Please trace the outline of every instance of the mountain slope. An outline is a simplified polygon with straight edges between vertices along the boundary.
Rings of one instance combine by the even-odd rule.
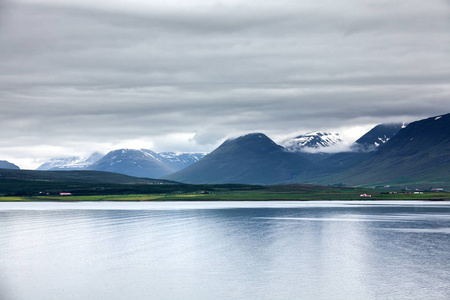
[[[14,164],[4,160],[0,160],[0,169],[21,169],[16,165]]]
[[[297,154],[288,152],[282,147],[278,145],[262,133],[253,133],[238,138],[225,141],[222,145],[199,161],[178,172],[165,177],[168,179],[189,183],[237,183],[260,184],[272,184],[289,180],[296,176],[312,165],[311,162]]]

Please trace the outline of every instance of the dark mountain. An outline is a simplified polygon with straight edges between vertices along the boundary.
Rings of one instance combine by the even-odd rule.
[[[380,124],[376,126],[356,141],[353,146],[353,150],[356,151],[366,152],[371,151],[376,151],[379,146],[384,144],[388,141],[402,129],[405,125],[398,123],[392,123],[388,124]]]
[[[187,183],[237,183],[260,184],[273,184],[290,180],[312,165],[310,161],[295,153],[288,152],[282,147],[278,145],[262,133],[254,133],[225,141],[222,145],[199,161],[191,165],[180,171],[165,177],[165,178]]]
[[[414,122],[401,130],[387,142],[379,147],[378,151],[367,153],[357,159],[350,152],[351,161],[347,167],[340,168],[338,172],[315,174],[308,179],[302,178],[304,182],[311,182],[324,184],[343,183],[350,185],[409,185],[423,187],[427,187],[439,185],[450,187],[450,114],[447,114]]]
[[[21,169],[16,165],[14,164],[4,160],[0,160],[0,169]]]

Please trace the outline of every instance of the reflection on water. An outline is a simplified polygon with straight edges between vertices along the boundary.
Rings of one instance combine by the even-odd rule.
[[[416,202],[238,202],[228,203],[0,203],[0,299],[239,299],[448,299],[450,286],[450,203]]]

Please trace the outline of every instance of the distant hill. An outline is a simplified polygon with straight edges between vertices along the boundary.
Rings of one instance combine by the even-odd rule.
[[[356,151],[366,152],[371,151],[377,151],[378,147],[386,143],[405,126],[401,123],[390,123],[386,124],[380,124],[376,126],[357,140],[353,146],[353,150]]]
[[[54,182],[74,182],[97,183],[131,184],[174,184],[171,181],[158,179],[138,178],[116,173],[97,171],[67,171],[63,172],[57,171],[21,170],[10,170],[2,169],[0,172],[0,179],[14,179],[39,181]]]
[[[142,178],[138,178],[120,174],[97,171],[48,171],[26,170],[18,170],[0,169],[0,196],[58,196],[62,193],[70,193],[74,196],[109,195],[123,195],[127,199],[139,202],[142,197],[133,197],[133,195],[149,194],[158,194],[160,200],[165,200],[167,195],[177,195],[185,193],[192,193],[201,194],[216,190],[220,192],[227,191],[254,191],[264,189],[262,186],[236,185],[189,185],[167,180],[163,180]],[[69,200],[69,201],[84,200],[90,200],[93,198],[85,197],[87,198]],[[186,198],[180,198],[182,201]],[[39,201],[36,197],[34,200]]]
[[[4,160],[0,160],[0,169],[21,169],[16,165],[14,164]]]
[[[199,161],[191,165],[180,171],[165,177],[165,178],[187,183],[235,183],[258,184],[272,184],[289,180],[313,165],[310,161],[295,153],[288,152],[282,147],[278,145],[265,135],[261,133],[254,133],[225,141],[222,145]]]

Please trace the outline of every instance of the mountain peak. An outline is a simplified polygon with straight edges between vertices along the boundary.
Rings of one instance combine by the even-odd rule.
[[[288,151],[293,152],[308,152],[308,150],[315,149],[326,148],[338,144],[342,142],[339,133],[332,133],[320,131],[313,131],[295,137],[284,141],[281,143]]]
[[[244,135],[237,138],[227,140],[216,150],[223,149],[227,147],[242,147],[242,149],[246,149],[250,151],[260,152],[260,150],[267,151],[274,151],[282,149],[284,150],[284,148],[276,143],[263,133],[252,133]]]
[[[229,140],[239,141],[252,140],[262,139],[262,140],[274,142],[271,139],[264,134],[262,133],[248,133],[250,134],[246,134],[239,137],[238,138],[230,139]]]

